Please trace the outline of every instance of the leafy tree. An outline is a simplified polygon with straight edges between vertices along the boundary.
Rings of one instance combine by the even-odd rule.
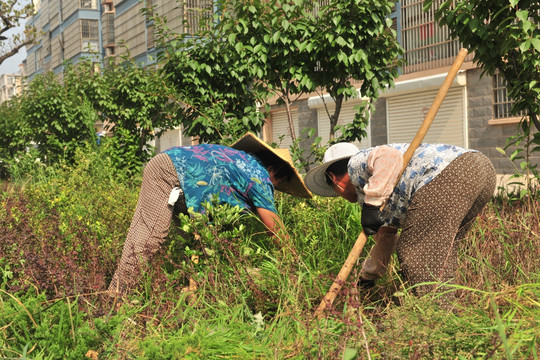
[[[516,102],[513,108],[514,114],[524,109],[538,131],[540,127],[538,116],[540,108],[540,3],[536,0],[510,0],[500,1],[480,0],[460,1],[456,3],[450,0],[444,0],[435,12],[439,25],[448,25],[451,36],[460,40],[470,51],[474,51],[474,61],[483,67],[484,73],[492,76],[498,71],[506,79],[509,90],[508,96]],[[425,0],[424,9],[434,6],[433,0]]]
[[[13,31],[19,27],[27,17],[33,14],[34,9],[32,1],[23,6],[21,0],[4,0],[0,2],[0,65],[7,59],[18,53],[19,50],[25,46],[30,44],[34,41],[36,32],[34,27],[30,26],[26,26],[22,33],[15,33],[9,41],[6,35],[9,30]]]
[[[0,104],[0,178],[7,178],[9,164],[16,158],[17,154],[24,150],[30,145],[29,132],[21,114],[19,98],[13,98],[9,101],[7,101]]]
[[[186,33],[180,35],[170,34],[164,31],[166,20],[154,18],[162,24],[160,42],[165,51],[161,53],[160,59],[165,64],[161,72],[174,86],[176,101],[182,105],[182,109],[178,111],[180,121],[184,127],[184,133],[188,135],[198,137],[200,142],[212,142],[227,143],[248,131],[258,132],[262,128],[265,112],[258,109],[257,103],[264,103],[267,95],[261,84],[253,81],[252,68],[249,59],[244,59],[237,54],[232,44],[218,32],[213,31],[211,24],[216,18],[204,19],[200,25],[200,29],[195,38]]]
[[[341,141],[353,141],[365,137],[365,127],[380,91],[387,86],[393,86],[393,80],[398,76],[397,67],[401,65],[402,50],[397,41],[395,31],[391,29],[392,21],[389,17],[393,3],[386,0],[333,0],[327,6],[323,7],[317,21],[314,41],[315,65],[318,70],[309,74],[318,88],[325,91],[332,99],[335,105],[333,113],[329,112],[327,104],[325,106],[330,122],[330,139],[334,138],[340,112],[344,101],[359,96],[354,82],[360,83],[360,95],[369,99],[366,103],[360,106],[353,122],[343,129]]]
[[[97,119],[96,114],[89,100],[73,90],[71,84],[70,71],[66,72],[63,85],[51,71],[35,77],[21,98],[21,109],[22,117],[28,126],[31,134],[30,139],[36,144],[41,160],[47,164],[51,164],[62,160],[71,161],[77,147],[86,141],[95,139],[95,132],[94,125]]]
[[[96,97],[93,101],[106,124],[106,129],[112,132],[116,149],[121,153],[125,152],[124,145],[134,151],[129,153],[135,156],[129,162],[122,164],[122,159],[127,160],[125,156],[117,156],[119,168],[125,167],[127,171],[138,171],[138,166],[148,161],[154,155],[154,150],[148,143],[158,137],[165,131],[171,129],[180,124],[178,117],[182,112],[178,102],[174,101],[172,90],[164,79],[158,75],[154,69],[137,64],[131,59],[128,52],[120,64],[109,63],[99,80],[103,87],[98,86],[99,91],[94,90],[92,97]]]
[[[270,2],[258,0],[240,1],[223,0],[220,4],[221,17],[216,26],[215,32],[226,38],[245,62],[250,64],[256,82],[262,84],[277,97],[278,103],[284,104],[288,114],[289,128],[293,141],[297,138],[292,121],[290,106],[300,95],[317,90],[329,93],[336,105],[333,114],[328,114],[331,122],[330,134],[333,138],[343,101],[358,96],[353,81],[360,82],[362,95],[376,99],[381,88],[392,85],[400,63],[399,58],[402,52],[397,42],[395,34],[390,28],[392,22],[387,18],[392,8],[392,3],[386,0],[371,0],[367,1],[353,0],[341,1],[335,0],[321,8],[318,2],[299,0],[292,1],[278,0]],[[373,106],[369,104],[359,109],[357,119],[344,133],[344,140],[351,141],[365,135],[364,128]]]
[[[278,103],[284,104],[287,111],[290,132],[293,142],[296,138],[290,106],[300,95],[314,90],[315,86],[312,77],[314,71],[312,57],[315,53],[313,39],[318,30],[315,26],[315,2],[300,0],[290,1],[285,0],[265,1],[259,0],[237,1],[224,0],[219,3],[223,13],[215,31],[227,39],[242,59],[249,64],[255,81],[267,87],[268,91],[276,96]]]

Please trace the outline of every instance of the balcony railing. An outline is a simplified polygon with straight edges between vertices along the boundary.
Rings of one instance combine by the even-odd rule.
[[[452,40],[449,35],[449,29],[445,26],[439,26],[435,21],[433,7],[427,12],[423,12],[423,0],[402,0],[400,17],[401,25],[401,39],[402,45],[405,50],[404,57],[406,61],[406,65],[401,69],[404,74],[452,65],[455,58],[461,48],[461,45],[458,40]],[[466,57],[466,61],[471,60],[474,55],[470,54]]]

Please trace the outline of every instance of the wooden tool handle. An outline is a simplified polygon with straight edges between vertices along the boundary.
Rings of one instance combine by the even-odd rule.
[[[437,94],[435,99],[430,108],[421,126],[404,155],[403,160],[403,167],[399,177],[398,182],[405,170],[413,155],[425,136],[448,91],[468,52],[466,49],[461,49],[458,54],[442,85]],[[327,306],[331,305],[347,278],[360,255],[367,241],[367,236],[363,230],[358,237],[345,262],[329,290],[318,307],[315,312],[315,316],[320,317]]]
[[[402,173],[407,167],[415,151],[421,143],[432,123],[451,85],[468,53],[467,49],[461,49],[458,54],[443,83],[440,88],[427,114],[418,131],[404,155]]]

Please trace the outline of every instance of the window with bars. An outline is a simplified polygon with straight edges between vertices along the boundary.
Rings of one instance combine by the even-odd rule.
[[[511,111],[514,101],[508,97],[508,90],[506,80],[503,76],[499,74],[495,74],[493,77],[493,102],[494,118],[497,119],[515,117],[521,117],[526,115],[525,111],[522,111],[517,114],[513,115]]]
[[[102,18],[102,22],[103,34],[102,32],[103,40],[104,44],[107,45],[114,44],[115,42],[115,33],[114,20],[115,14],[111,12],[107,12],[105,13],[104,13]]]
[[[207,18],[211,16],[213,12],[213,4],[212,0],[186,0],[184,3],[184,11],[186,22],[187,20],[188,29],[192,34],[200,30],[200,24],[201,19]]]
[[[402,0],[400,3],[399,24],[395,27],[400,30],[400,34],[399,39],[405,51],[404,57],[408,65],[405,68],[405,72],[419,71],[441,66],[451,65],[461,46],[457,40],[452,40],[449,35],[449,29],[445,26],[439,26],[435,21],[434,12],[442,0],[434,0],[434,6],[426,12],[423,11],[423,0]]]
[[[97,9],[97,0],[78,0],[80,1],[79,6],[80,8],[85,9]]]
[[[82,46],[83,50],[87,50],[96,51],[99,49],[99,41],[98,24],[98,20],[84,19],[80,19],[81,29],[81,34]]]

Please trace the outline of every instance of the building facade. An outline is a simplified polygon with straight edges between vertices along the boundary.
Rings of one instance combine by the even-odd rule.
[[[22,89],[22,74],[2,74],[0,77],[0,103],[8,101],[15,96],[20,94]]]
[[[42,34],[39,42],[27,48],[25,71],[29,79],[45,70],[61,74],[67,61],[75,63],[83,57],[90,57],[98,66],[111,56],[118,57],[128,54],[142,64],[150,65],[155,63],[155,24],[151,15],[166,16],[167,26],[172,32],[181,33],[196,30],[201,13],[213,11],[212,0],[34,0],[38,12],[30,21]],[[449,40],[448,29],[435,24],[433,11],[427,13],[422,10],[423,0],[400,0],[396,5],[392,16],[399,41],[404,49],[406,62],[394,87],[381,94],[367,130],[368,135],[358,146],[372,146],[393,142],[410,142],[414,137],[460,48],[459,41]],[[506,88],[499,78],[481,77],[481,70],[472,62],[473,54],[469,54],[458,75],[454,81],[424,141],[447,143],[480,150],[490,157],[499,174],[513,173],[514,165],[496,149],[504,146],[507,138],[517,132],[517,125],[521,118],[510,116],[510,104],[506,95]],[[296,134],[302,134],[303,129],[314,128],[324,144],[328,141],[329,123],[321,96],[307,96],[293,103],[293,116]],[[275,105],[262,133],[265,140],[288,146],[292,144],[285,109]],[[159,152],[171,146],[192,143],[178,130],[166,132],[155,144]],[[339,121],[342,125],[351,122],[354,116],[354,108],[362,99],[351,99],[343,105]],[[312,140],[301,141],[302,148],[308,151]],[[538,156],[532,160],[539,163]]]

